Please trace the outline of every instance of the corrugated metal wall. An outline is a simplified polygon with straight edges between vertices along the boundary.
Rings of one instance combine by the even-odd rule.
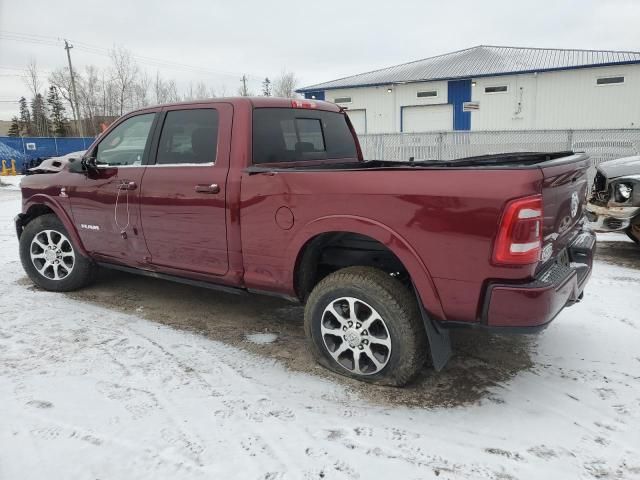
[[[461,103],[469,99],[466,93],[469,80],[448,82],[453,86],[461,85],[460,89],[448,90],[446,81],[416,83],[370,87],[347,88],[325,91],[325,98],[329,101],[342,97],[350,97],[353,103],[342,105],[349,108],[367,110],[367,133],[397,133],[402,131],[401,113],[404,108],[419,105],[447,104],[460,105],[455,111],[450,130],[469,128],[474,131],[489,130],[570,129],[592,129],[635,128],[640,127],[640,64],[616,66],[578,69],[531,74],[507,75],[472,79],[471,100],[479,103],[479,110],[470,113],[461,111]],[[624,84],[599,86],[595,83],[598,77],[625,76]],[[422,90],[435,90],[439,93],[436,97],[417,98],[417,92]],[[508,86],[507,93],[487,93],[485,87]],[[425,132],[429,129],[425,119]]]
[[[472,89],[472,100],[480,103],[480,110],[471,113],[472,130],[533,129],[635,128],[640,127],[640,65],[614,66],[533,74],[480,78],[475,80],[476,85]],[[624,76],[626,81],[622,84],[599,86],[596,82],[599,77]],[[486,93],[485,88],[494,86],[508,86],[508,91],[504,93]]]

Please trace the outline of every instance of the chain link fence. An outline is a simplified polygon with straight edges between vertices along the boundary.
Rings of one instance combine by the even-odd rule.
[[[412,157],[416,160],[449,160],[473,156],[510,152],[521,152],[583,151],[590,155],[592,162],[591,177],[595,176],[595,166],[604,161],[629,156],[640,155],[640,129],[602,129],[598,130],[546,130],[438,132],[383,134],[370,134],[358,135],[365,159],[407,160]]]

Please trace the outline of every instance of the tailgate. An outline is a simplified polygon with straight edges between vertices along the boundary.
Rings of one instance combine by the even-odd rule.
[[[543,241],[541,258],[542,264],[561,253],[580,230],[583,220],[584,209],[587,201],[588,185],[588,179],[587,172],[590,165],[589,157],[585,154],[575,154],[573,155],[552,160],[538,165],[543,174],[542,194],[544,222],[543,227]]]

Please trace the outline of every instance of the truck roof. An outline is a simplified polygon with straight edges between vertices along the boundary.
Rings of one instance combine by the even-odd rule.
[[[301,103],[296,108],[308,108],[325,111],[338,112],[341,110],[336,104],[320,100],[294,99],[278,97],[266,97],[260,96],[246,97],[239,96],[235,97],[218,97],[214,98],[162,104],[149,106],[134,110],[131,112],[143,111],[152,108],[177,106],[202,105],[220,103],[230,103],[237,106],[250,104],[253,108],[262,108],[266,107],[277,108],[290,108],[293,106],[292,102],[296,101]]]

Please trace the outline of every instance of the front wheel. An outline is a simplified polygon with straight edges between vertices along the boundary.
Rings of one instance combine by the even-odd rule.
[[[383,271],[368,267],[349,267],[330,274],[315,287],[308,299],[305,310],[305,330],[315,358],[320,364],[337,373],[371,383],[401,387],[415,377],[423,367],[428,351],[428,343],[415,296],[400,282]]]
[[[44,289],[54,291],[72,291],[89,284],[93,278],[95,270],[95,266],[91,260],[79,254],[62,222],[54,214],[47,214],[36,218],[27,224],[20,237],[20,257],[24,269],[33,282]]]

